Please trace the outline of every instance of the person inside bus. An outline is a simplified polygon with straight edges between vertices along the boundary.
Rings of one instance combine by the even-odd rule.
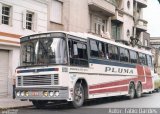
[[[100,51],[99,52],[99,56],[102,58],[104,58],[104,54],[102,50]]]

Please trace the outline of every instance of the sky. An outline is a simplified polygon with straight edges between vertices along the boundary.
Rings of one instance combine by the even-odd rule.
[[[150,33],[150,36],[153,37],[160,37],[160,5],[158,1],[159,0],[147,0],[147,6],[148,4],[147,8],[144,8],[144,12],[143,12],[144,14],[143,15],[145,20],[149,21],[148,22],[147,29],[149,30],[146,32]]]

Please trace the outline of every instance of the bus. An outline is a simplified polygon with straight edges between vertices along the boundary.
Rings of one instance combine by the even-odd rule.
[[[149,92],[153,90],[153,86],[152,75],[154,71],[152,63],[152,55],[150,51],[129,46],[116,42],[112,40],[96,36],[91,34],[85,33],[68,32],[58,31],[49,32],[36,34],[25,36],[20,39],[20,46],[21,44],[20,53],[20,66],[16,70],[16,86],[15,91],[16,99],[25,100],[31,101],[36,108],[40,108],[44,107],[47,103],[52,102],[67,102],[72,104],[76,108],[81,107],[87,99],[104,98],[102,97],[119,96],[124,95],[131,99],[137,97],[141,97],[143,93]]]

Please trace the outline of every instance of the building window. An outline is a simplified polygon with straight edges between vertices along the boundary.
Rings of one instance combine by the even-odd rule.
[[[92,18],[92,20],[91,24],[92,22],[91,27],[91,31],[96,34],[101,35],[103,33],[108,32],[106,31],[107,25],[107,20],[105,18],[99,17],[95,15],[92,15],[91,20]]]
[[[128,10],[130,7],[130,1],[128,0],[127,3]]]
[[[112,23],[112,38],[114,38],[116,40],[120,40],[121,38],[121,24],[113,22]]]
[[[155,48],[160,50],[160,45],[158,44],[151,44],[151,46]]]
[[[148,46],[148,40],[145,40],[144,42],[144,46]]]
[[[26,29],[32,30],[33,28],[33,17],[34,13],[32,12],[27,11],[26,14]]]
[[[130,30],[128,28],[126,35],[129,39],[130,37]]]
[[[63,3],[57,0],[52,0],[50,11],[50,21],[57,23],[60,23],[61,25],[62,21],[62,7]]]
[[[10,15],[11,11],[11,7],[7,5],[2,5],[2,18],[1,23],[4,24],[9,25],[10,23],[11,13]]]

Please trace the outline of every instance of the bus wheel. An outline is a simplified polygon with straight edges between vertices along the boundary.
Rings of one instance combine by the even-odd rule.
[[[138,98],[142,96],[142,87],[141,83],[138,83],[136,91],[136,97]]]
[[[81,82],[80,84],[79,82],[75,84],[74,93],[74,100],[72,102],[72,106],[75,108],[81,107],[83,105],[84,101],[84,89],[82,85],[81,86]]]
[[[135,87],[134,83],[130,83],[129,88],[129,99],[133,99],[135,96]]]
[[[37,109],[44,108],[45,106],[48,102],[48,101],[35,100],[33,100],[32,103]]]

